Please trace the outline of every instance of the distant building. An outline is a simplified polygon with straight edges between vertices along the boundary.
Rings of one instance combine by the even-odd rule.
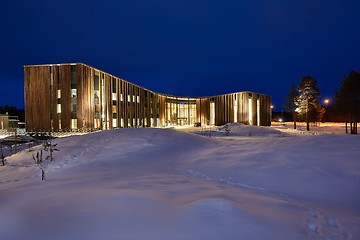
[[[9,115],[7,114],[0,114],[0,130],[7,130],[9,126]]]
[[[0,130],[5,130],[14,129],[18,128],[18,125],[19,121],[17,116],[11,116],[7,113],[3,114],[0,114]]]
[[[208,97],[181,97],[157,93],[139,86],[87,65],[81,63],[66,64],[30,65],[24,66],[25,94],[25,121],[27,131],[52,131],[86,129],[111,129],[121,127],[159,127],[175,125],[192,125],[196,124],[209,125],[222,125],[229,122],[240,122],[252,125],[270,126],[271,120],[271,97],[267,95],[247,91]]]

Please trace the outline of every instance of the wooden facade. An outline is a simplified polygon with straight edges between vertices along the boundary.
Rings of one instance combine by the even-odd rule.
[[[187,97],[179,97],[156,93],[82,63],[70,64],[29,65],[24,67],[25,93],[25,119],[27,131],[66,131],[84,129],[99,129],[103,130],[121,127],[162,127],[172,125],[191,125],[198,122],[204,125],[222,125],[229,122],[240,122],[253,125],[270,126],[271,102],[270,96],[251,92],[240,92],[210,97],[191,98]]]

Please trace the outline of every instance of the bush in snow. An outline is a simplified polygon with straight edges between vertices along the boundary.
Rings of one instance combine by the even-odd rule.
[[[42,158],[43,154],[42,155],[42,150],[40,150],[40,154],[38,151],[35,158],[34,154],[33,157],[35,163],[41,171],[42,173],[42,180],[45,180],[45,170],[42,164],[43,160]]]
[[[2,146],[0,146],[0,158],[3,165],[4,167],[6,163],[5,156],[4,157]]]
[[[231,129],[229,125],[227,123],[224,127],[226,136],[228,136],[230,132]]]

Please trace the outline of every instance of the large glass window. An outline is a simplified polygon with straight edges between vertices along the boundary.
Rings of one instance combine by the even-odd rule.
[[[234,94],[234,122],[237,122],[238,120],[238,107],[237,103],[236,94]]]
[[[252,100],[253,99],[249,98],[248,102],[249,112],[248,110],[249,114],[249,118],[248,122],[249,120],[249,125],[253,125],[253,117],[252,113],[253,115],[252,110]]]
[[[194,123],[196,118],[196,105],[195,101],[196,100],[180,98],[182,99],[174,98],[170,98],[170,97],[166,99],[165,108],[165,125],[190,125]]]
[[[214,125],[215,123],[215,102],[210,102],[210,125]]]

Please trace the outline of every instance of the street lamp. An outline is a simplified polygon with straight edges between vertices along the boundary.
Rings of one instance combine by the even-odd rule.
[[[329,106],[328,105],[330,101],[329,99],[324,99],[324,102],[325,106]]]
[[[328,99],[324,99],[323,104],[324,102],[324,111],[325,109],[324,113],[324,117],[327,121],[328,120],[327,117],[328,113],[327,115],[327,108],[330,102],[330,100]]]

